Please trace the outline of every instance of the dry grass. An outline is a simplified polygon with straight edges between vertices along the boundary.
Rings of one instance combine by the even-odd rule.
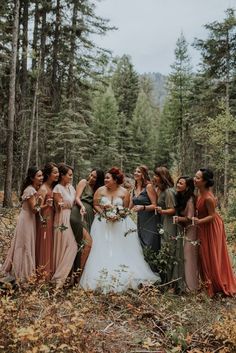
[[[110,353],[189,352],[193,353],[208,352],[217,353],[236,352],[236,330],[235,326],[236,310],[235,299],[219,297],[210,300],[203,292],[186,296],[177,296],[170,293],[162,294],[158,288],[152,287],[145,287],[137,291],[129,291],[123,294],[104,294],[85,292],[80,287],[74,287],[57,292],[44,281],[37,282],[33,279],[31,283],[16,290],[11,288],[3,290],[0,300],[0,352],[11,353],[20,352],[24,353],[53,352]],[[0,210],[1,215],[0,226],[0,263],[6,254],[15,224],[17,210]]]

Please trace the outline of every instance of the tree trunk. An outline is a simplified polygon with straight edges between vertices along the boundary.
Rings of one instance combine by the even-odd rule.
[[[26,167],[26,173],[29,167],[31,156],[33,144],[33,137],[34,129],[36,114],[37,103],[38,95],[38,91],[40,72],[39,65],[38,63],[38,72],[35,85],[35,89],[33,103],[31,118],[30,133],[28,148],[27,158]],[[40,63],[41,56],[39,59],[39,63]]]
[[[20,0],[15,0],[14,19],[12,40],[12,54],[10,76],[9,95],[8,118],[8,122],[7,145],[7,154],[6,173],[4,189],[4,194],[3,207],[12,207],[12,183],[13,161],[13,145],[14,131],[15,109],[15,99],[16,77],[16,67],[18,51],[17,49],[19,30],[19,18]]]
[[[39,18],[39,7],[38,0],[35,0],[35,9],[34,22],[33,39],[32,47],[33,51],[32,66],[32,71],[35,70],[37,63],[37,52],[38,36]]]
[[[53,59],[52,64],[52,102],[53,110],[57,112],[59,108],[58,97],[60,94],[58,91],[58,80],[57,76],[58,72],[58,56],[59,44],[60,24],[60,19],[61,21],[60,14],[60,0],[57,0],[56,5],[56,12],[55,29],[54,34],[53,51],[52,55]]]

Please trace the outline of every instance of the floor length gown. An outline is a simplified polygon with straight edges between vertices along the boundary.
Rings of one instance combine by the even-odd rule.
[[[176,278],[173,274],[175,265],[176,243],[177,229],[176,224],[173,224],[173,215],[165,214],[161,214],[161,222],[164,232],[161,236],[161,249],[165,254],[165,258],[167,258],[167,262],[164,266],[163,271],[161,275],[163,284],[171,281]],[[176,206],[175,192],[173,188],[168,188],[160,192],[158,197],[157,204],[159,206],[164,210],[169,209],[174,209]]]
[[[176,284],[175,288],[181,291],[190,290],[197,290],[199,286],[199,280],[198,257],[198,251],[197,230],[195,224],[194,226],[191,221],[183,225],[178,224],[178,233],[176,245],[176,261],[177,263],[174,268],[174,278],[181,278]],[[181,212],[180,216],[190,219],[195,216],[194,200],[190,198],[187,203],[185,209]]]
[[[64,204],[62,210],[56,210],[54,222],[54,263],[54,274],[52,280],[56,282],[58,287],[63,285],[72,268],[77,252],[77,244],[70,224],[70,220],[71,210],[74,204],[75,200],[75,188],[71,185],[65,187],[58,183],[53,190],[53,193],[61,194],[62,200],[61,200]]]
[[[92,189],[88,183],[87,184],[80,198],[86,210],[86,215],[85,213],[83,220],[80,211],[80,206],[76,205],[74,205],[71,212],[70,221],[73,232],[79,249],[80,249],[82,240],[83,238],[83,227],[89,234],[90,232],[91,226],[94,219],[93,201],[93,197],[94,193]],[[78,251],[74,263],[74,271],[77,271],[80,267],[80,263],[81,251]]]
[[[54,207],[48,206],[40,211],[41,217],[38,213],[36,216],[36,268],[44,272],[45,278],[50,279],[53,273],[53,244],[54,222],[54,213],[55,215]],[[44,203],[46,203],[48,199],[53,199],[53,194],[52,190],[48,191],[45,197]]]
[[[13,239],[5,261],[1,270],[6,274],[14,277],[18,281],[23,282],[27,280],[34,274],[35,270],[35,251],[36,229],[36,224],[35,215],[32,211],[27,201],[28,200],[35,195],[37,195],[37,192],[34,187],[31,185],[24,190],[22,197],[22,206],[17,223]]]
[[[198,227],[198,234],[200,242],[199,252],[200,264],[200,271],[201,277],[207,289],[207,292],[210,297],[214,296],[218,292],[222,292],[228,296],[236,295],[236,278],[233,272],[227,249],[226,240],[226,236],[223,222],[219,214],[216,213],[212,221],[208,223],[200,224]],[[208,216],[208,211],[206,205],[206,199],[211,197],[216,203],[214,196],[211,192],[207,192],[204,196],[199,196],[197,202],[198,219]]]
[[[86,290],[100,290],[105,293],[113,291],[118,292],[124,291],[130,288],[136,289],[140,283],[144,284],[153,283],[160,280],[159,276],[155,275],[151,270],[149,266],[144,259],[135,224],[128,216],[120,221],[110,222],[96,214],[91,230],[91,234],[93,241],[93,245],[79,284]],[[113,200],[113,205],[123,207],[123,202],[122,198],[118,197]],[[105,204],[110,202],[108,198],[103,195],[101,202]]]
[[[153,251],[158,252],[160,249],[160,236],[158,232],[158,225],[160,222],[160,214],[155,215],[155,211],[140,210],[137,214],[138,235],[142,246],[151,248]],[[133,194],[133,205],[143,205],[147,206],[151,204],[151,201],[148,195],[146,188],[137,196]]]

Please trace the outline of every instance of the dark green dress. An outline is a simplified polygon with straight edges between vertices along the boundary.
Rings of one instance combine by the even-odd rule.
[[[84,217],[83,222],[80,212],[80,208],[81,207],[76,204],[72,209],[70,218],[70,222],[76,241],[78,245],[78,252],[74,262],[74,271],[77,271],[80,267],[80,257],[83,244],[82,239],[83,241],[83,228],[84,228],[90,233],[91,226],[94,218],[93,204],[93,200],[94,192],[93,190],[88,183],[87,183],[80,198],[86,210],[86,214]]]

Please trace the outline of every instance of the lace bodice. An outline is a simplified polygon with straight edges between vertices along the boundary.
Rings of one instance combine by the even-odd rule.
[[[119,206],[123,206],[123,199],[120,197],[116,197],[111,199],[106,196],[102,196],[100,202],[101,205],[110,205]]]

